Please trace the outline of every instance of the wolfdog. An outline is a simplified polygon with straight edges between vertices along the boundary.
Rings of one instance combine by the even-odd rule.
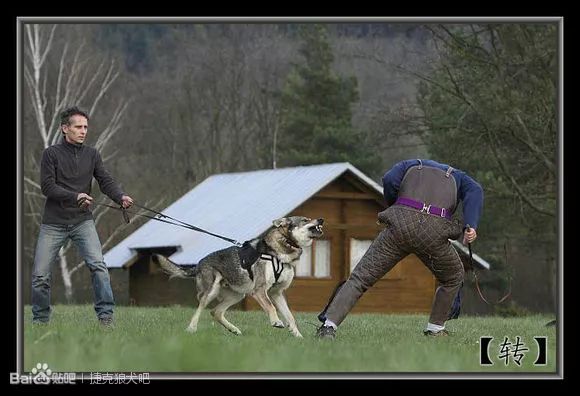
[[[320,238],[323,234],[322,229],[323,219],[312,219],[300,216],[292,216],[273,220],[273,227],[264,236],[245,242],[242,247],[235,246],[214,252],[201,259],[198,265],[192,268],[184,268],[177,265],[162,255],[156,254],[153,257],[158,263],[163,271],[172,277],[189,278],[195,279],[199,304],[186,330],[190,332],[196,332],[201,312],[212,301],[217,298],[219,303],[211,310],[212,317],[229,331],[237,335],[243,334],[240,330],[226,319],[224,315],[226,310],[249,294],[255,299],[268,315],[271,326],[279,328],[287,326],[293,336],[302,337],[290,310],[283,292],[290,286],[295,274],[295,267],[298,262],[304,247],[310,246],[315,238]],[[280,313],[285,323],[279,319],[277,311]]]

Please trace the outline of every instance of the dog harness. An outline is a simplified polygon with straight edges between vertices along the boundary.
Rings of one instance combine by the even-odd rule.
[[[272,268],[274,273],[275,281],[274,285],[275,284],[277,283],[280,276],[282,272],[284,267],[283,265],[276,256],[268,254],[263,254],[259,257],[262,259],[270,261],[272,264]]]
[[[238,249],[238,253],[242,268],[248,271],[249,276],[252,281],[254,279],[253,274],[251,267],[257,260],[261,254],[249,243],[251,242],[247,241]]]
[[[283,270],[284,266],[275,255],[272,255],[267,253],[263,253],[256,249],[251,245],[249,241],[246,241],[238,251],[238,253],[241,263],[242,268],[248,271],[249,276],[252,281],[254,279],[253,272],[251,268],[254,263],[260,258],[271,262],[274,275],[276,284]]]

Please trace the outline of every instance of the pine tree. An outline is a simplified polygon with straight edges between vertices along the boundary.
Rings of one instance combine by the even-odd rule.
[[[335,162],[349,162],[364,171],[370,171],[377,165],[378,157],[371,154],[365,146],[361,134],[354,130],[351,123],[352,113],[351,106],[359,100],[356,77],[339,77],[332,71],[334,57],[328,40],[326,27],[322,25],[306,25],[300,29],[300,36],[303,42],[299,52],[304,62],[294,65],[282,94],[282,123],[279,149],[280,153],[280,163],[284,166],[302,165]]]

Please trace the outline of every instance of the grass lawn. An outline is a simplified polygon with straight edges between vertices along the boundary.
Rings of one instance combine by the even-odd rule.
[[[24,329],[24,370],[29,371],[38,363],[47,363],[53,372],[148,372],[201,373],[464,373],[556,373],[556,328],[544,325],[554,317],[542,315],[512,318],[463,316],[458,320],[449,321],[446,327],[452,334],[448,337],[427,337],[422,334],[428,315],[350,314],[339,328],[336,340],[319,340],[313,337],[318,324],[315,313],[296,313],[297,322],[304,338],[298,339],[291,336],[286,329],[277,329],[269,326],[266,314],[261,311],[231,311],[225,316],[244,333],[237,337],[212,320],[206,310],[200,319],[198,333],[188,334],[185,329],[193,313],[193,308],[179,306],[151,308],[117,306],[115,314],[116,323],[114,331],[104,331],[98,324],[91,305],[58,305],[54,308],[51,323],[46,326],[32,326],[30,306],[25,306]],[[488,348],[492,366],[483,366],[479,363],[480,353],[479,340],[481,336],[495,337]],[[534,366],[539,351],[534,337],[547,336],[547,365]],[[514,362],[514,351],[517,335],[529,351],[524,351],[519,365]],[[507,366],[499,355],[505,336],[511,343]]]

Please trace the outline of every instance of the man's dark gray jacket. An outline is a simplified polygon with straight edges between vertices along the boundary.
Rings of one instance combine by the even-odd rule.
[[[101,191],[114,201],[119,204],[124,193],[104,167],[100,155],[96,149],[88,146],[69,143],[63,138],[60,143],[49,147],[43,151],[41,165],[41,191],[47,197],[42,218],[42,224],[77,224],[83,221],[93,218],[90,209],[80,209],[77,204],[77,197],[79,193],[85,193],[90,195],[93,176],[97,181]]]

